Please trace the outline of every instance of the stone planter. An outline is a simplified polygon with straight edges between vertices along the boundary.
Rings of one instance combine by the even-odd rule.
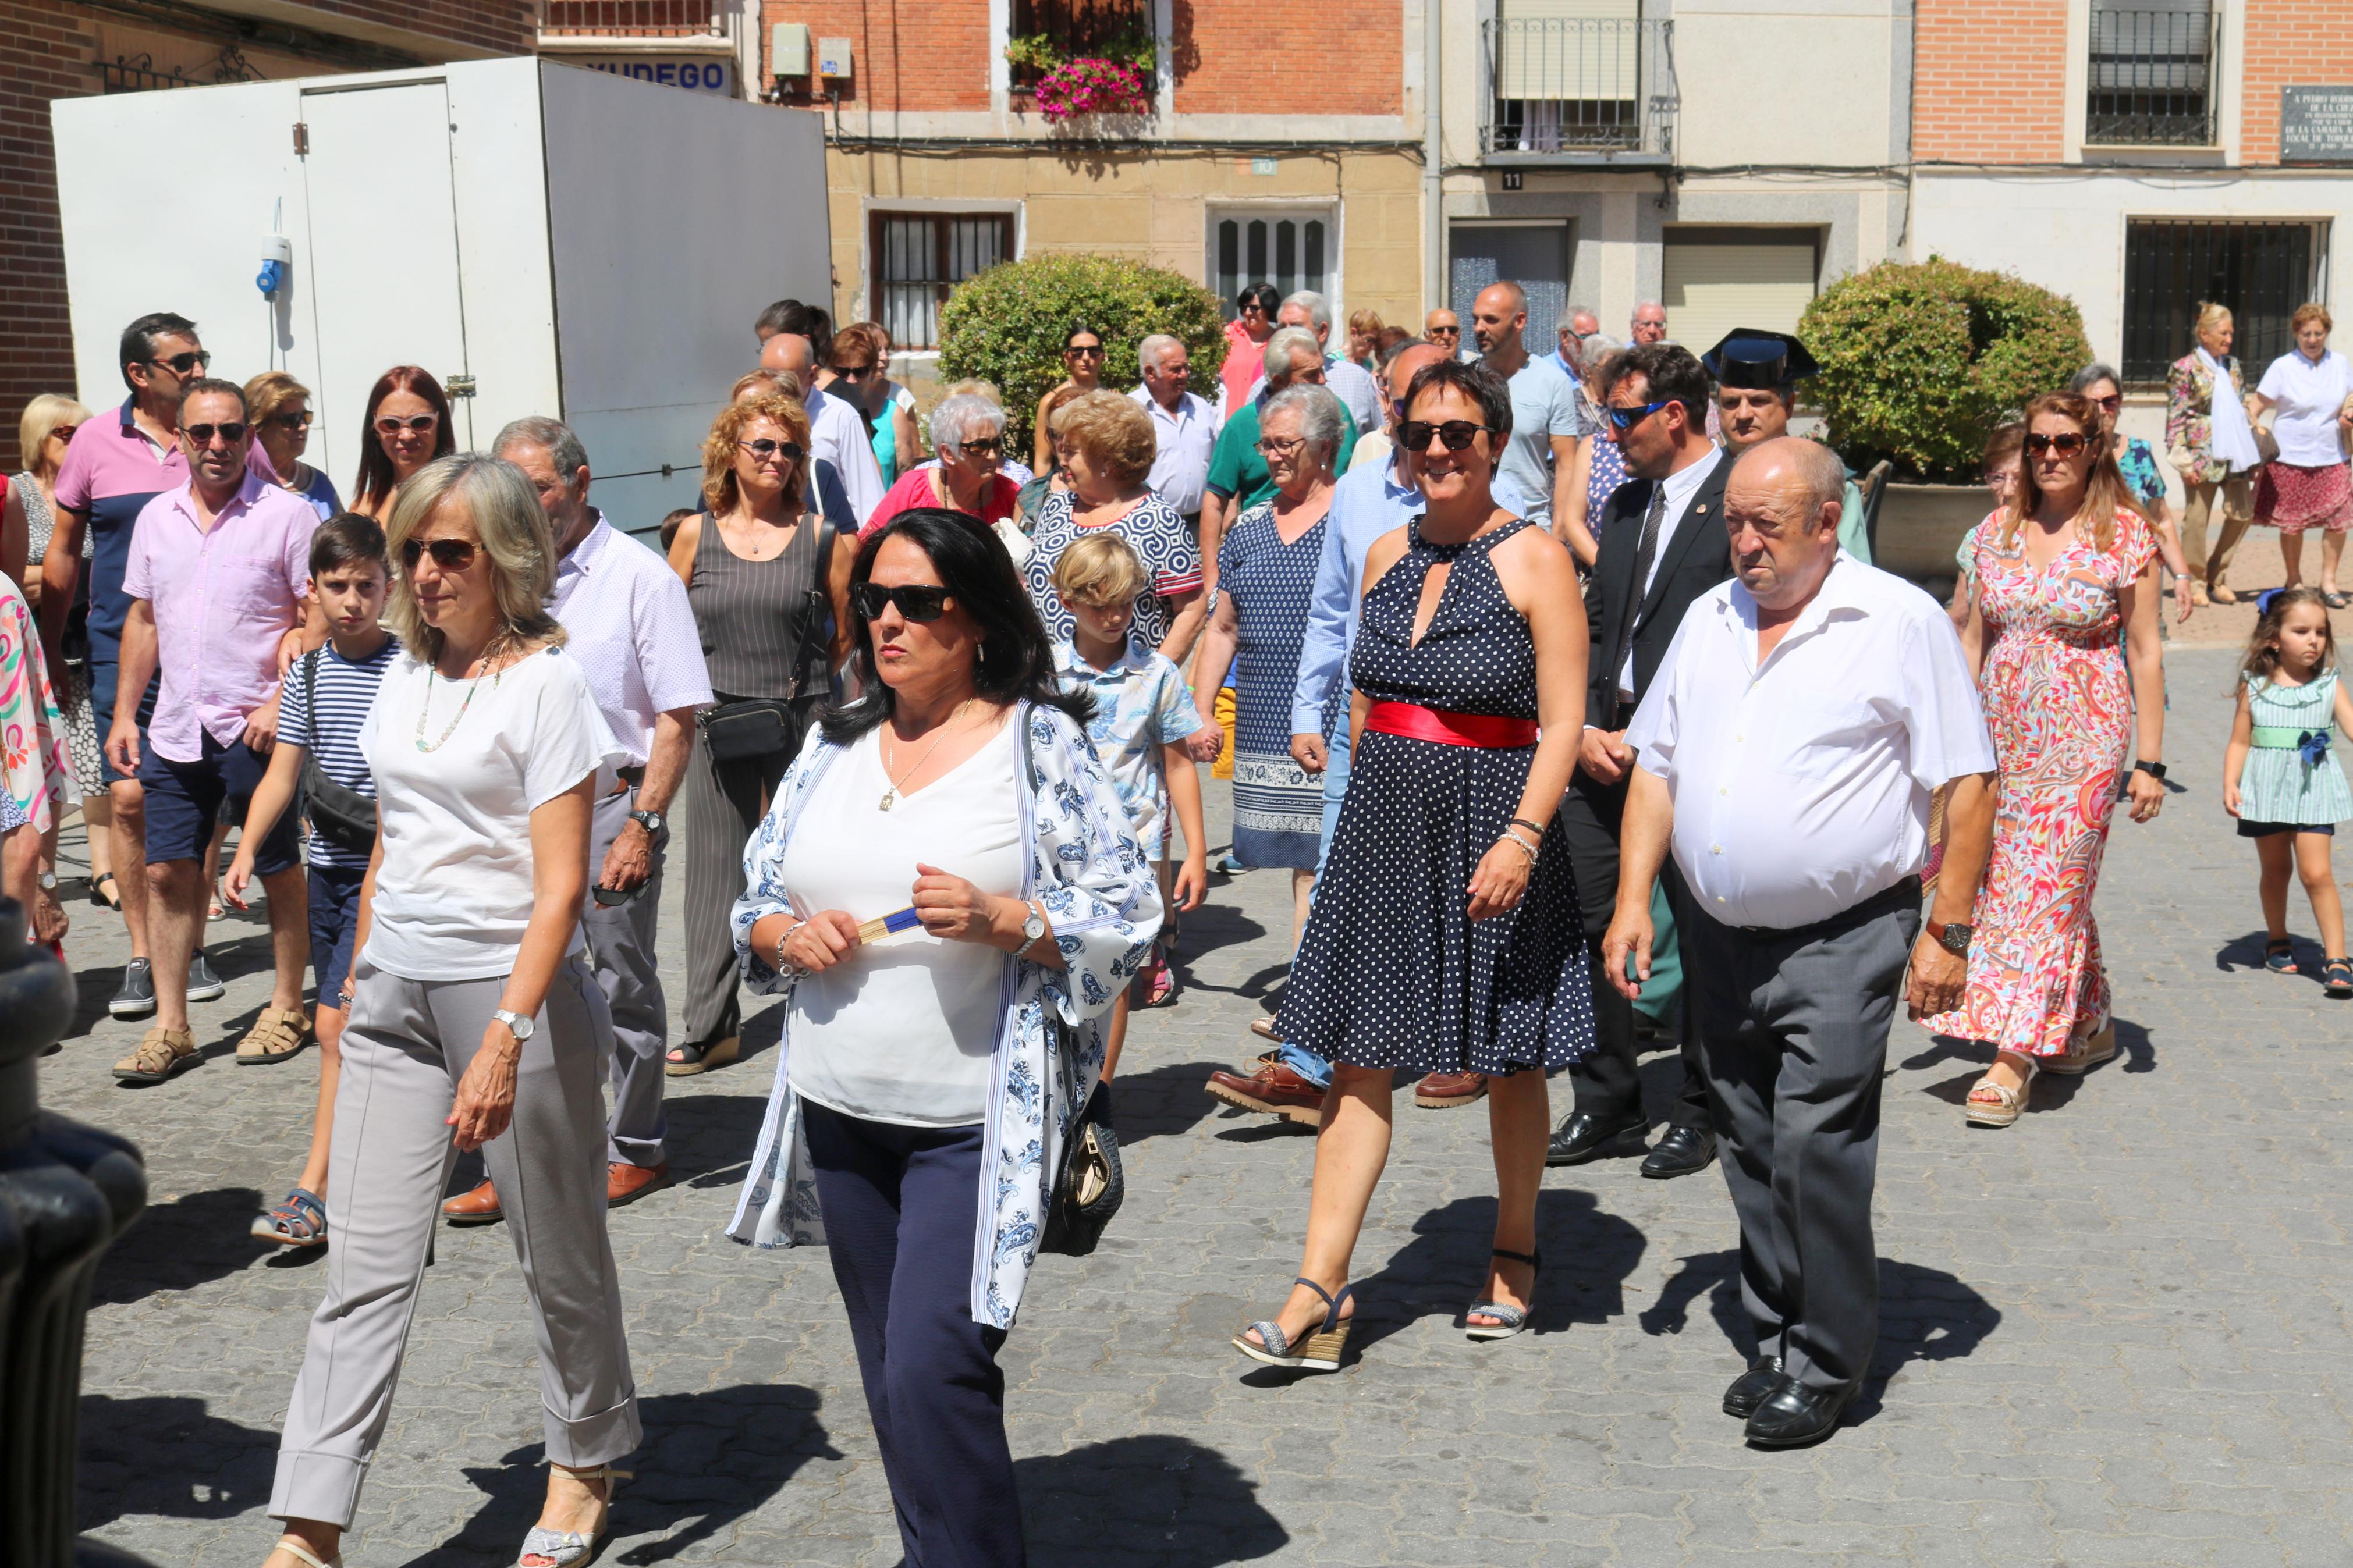
[[[1881,568],[1947,595],[1957,575],[1956,552],[1964,535],[1993,510],[1990,496],[1983,485],[1935,485],[1890,483],[1881,503],[1874,561]]]

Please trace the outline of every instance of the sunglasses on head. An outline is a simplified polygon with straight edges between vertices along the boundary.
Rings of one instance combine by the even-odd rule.
[[[2073,456],[2086,448],[2087,439],[2083,434],[2073,432],[2064,432],[2055,435],[2038,433],[2029,434],[2023,441],[2027,449],[2037,455],[2054,450],[2062,457]]]
[[[1631,407],[1608,406],[1604,410],[1613,428],[1621,433],[1630,430],[1636,425],[1676,400],[1660,400]]]
[[[788,461],[797,461],[804,454],[803,448],[797,444],[791,441],[768,438],[759,438],[752,440],[737,442],[739,447],[749,452],[758,460],[765,461],[780,454]]]
[[[405,431],[418,433],[429,432],[438,425],[438,415],[432,412],[407,416],[379,416],[374,422],[375,428],[381,434],[393,435]]]
[[[179,353],[165,359],[151,359],[145,362],[149,365],[169,369],[177,374],[185,376],[195,371],[208,369],[212,356],[206,351],[192,351]]]
[[[405,569],[413,572],[423,556],[429,552],[436,566],[445,571],[462,571],[471,564],[477,552],[477,545],[467,541],[445,538],[423,541],[411,537],[401,545],[401,559]]]
[[[914,623],[931,623],[942,617],[951,596],[944,587],[934,585],[906,585],[888,587],[870,582],[857,585],[852,594],[855,611],[866,621],[878,620],[887,605],[895,605],[904,620]]]
[[[1447,451],[1460,452],[1471,447],[1476,434],[1492,431],[1492,427],[1466,421],[1453,420],[1438,424],[1409,420],[1398,425],[1398,441],[1409,450],[1419,453],[1428,450],[1434,437],[1441,440]]]
[[[216,434],[225,445],[233,447],[244,439],[249,427],[245,422],[229,421],[217,424],[194,424],[182,426],[185,433],[198,448],[209,447]]]

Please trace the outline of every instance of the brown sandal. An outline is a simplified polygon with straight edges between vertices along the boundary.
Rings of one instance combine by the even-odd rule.
[[[1989,1072],[1972,1087],[1964,1107],[1968,1124],[1994,1128],[2007,1128],[2016,1123],[2024,1110],[2041,1063],[2036,1058],[2008,1050],[1998,1052],[1997,1062],[2004,1056],[2025,1064],[2025,1076],[2015,1089],[1994,1080]],[[1979,1095],[1990,1095],[1992,1099],[1980,1099]]]
[[[121,1084],[161,1084],[198,1060],[191,1030],[150,1026],[132,1055],[115,1063],[112,1071]]]
[[[237,1065],[268,1065],[281,1062],[299,1053],[312,1037],[311,1020],[302,1011],[263,1007],[254,1026],[239,1042],[236,1049]]]

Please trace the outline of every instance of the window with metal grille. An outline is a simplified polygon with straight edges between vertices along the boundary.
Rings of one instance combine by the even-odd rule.
[[[1008,34],[1014,40],[1035,40],[1049,55],[1067,59],[1098,57],[1123,58],[1136,51],[1149,52],[1155,41],[1150,0],[1012,0]],[[1028,51],[1020,51],[1012,61],[1010,78],[1015,90],[1028,90],[1044,74]]]
[[[953,286],[1013,256],[1013,219],[1010,214],[913,213],[879,211],[871,214],[871,262],[874,319],[886,328],[896,348],[930,349],[938,346],[938,313]]]
[[[2194,348],[2193,322],[2200,302],[2217,302],[2232,310],[2235,332],[2233,352],[2247,368],[2250,384],[2267,364],[2293,346],[2290,321],[2296,308],[2312,298],[2322,276],[2327,226],[2319,223],[2145,220],[2127,223],[2122,370],[2128,383],[2144,386],[2161,385],[2170,364]]]
[[[1330,221],[1327,214],[1278,214],[1260,210],[1210,215],[1210,289],[1221,300],[1226,320],[1237,316],[1235,299],[1242,289],[1260,283],[1270,284],[1281,297],[1303,289],[1321,292],[1330,300],[1334,292],[1328,269]]]
[[[2115,145],[2211,145],[2216,138],[2216,58],[2219,52],[2220,19],[2210,0],[2131,0],[2124,6],[2095,0],[2090,20],[2090,49],[2084,138],[2087,143]]]

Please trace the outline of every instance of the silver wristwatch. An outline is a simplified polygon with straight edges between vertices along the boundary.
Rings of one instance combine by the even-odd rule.
[[[531,1016],[508,1009],[501,1008],[494,1010],[491,1016],[493,1019],[504,1023],[519,1044],[529,1042],[535,1031],[535,1020]]]
[[[1025,919],[1021,929],[1022,951],[1026,951],[1046,935],[1047,923],[1040,909],[1035,903],[1025,905]]]

